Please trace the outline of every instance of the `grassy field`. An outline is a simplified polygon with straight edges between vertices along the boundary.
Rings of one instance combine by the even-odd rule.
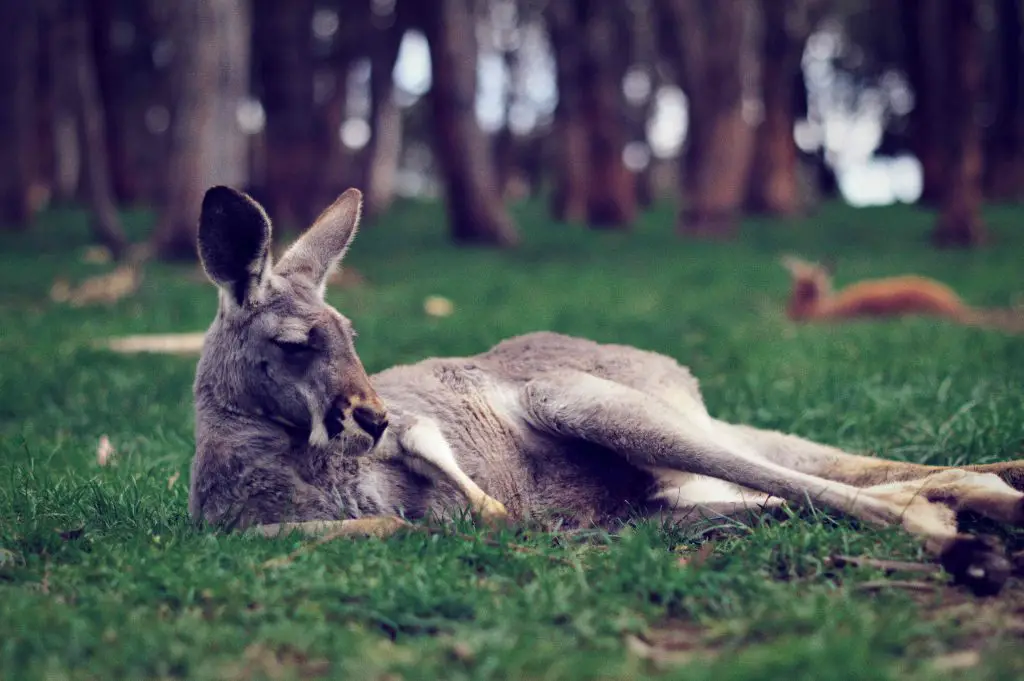
[[[91,340],[114,334],[203,330],[213,315],[216,295],[185,268],[155,268],[137,296],[109,308],[71,309],[48,302],[48,289],[56,277],[80,278],[103,269],[81,261],[89,240],[81,214],[53,211],[31,234],[0,238],[0,677],[12,681],[35,679],[643,679],[923,679],[956,677],[1020,679],[1024,673],[1024,584],[1014,579],[997,599],[979,600],[946,585],[942,575],[884,575],[874,568],[831,566],[833,553],[922,560],[919,546],[899,531],[868,531],[816,509],[782,521],[681,531],[636,521],[619,534],[548,534],[525,527],[488,534],[470,526],[311,546],[298,539],[257,540],[196,530],[187,516],[188,467],[192,452],[191,386],[194,358],[115,355],[90,348]],[[853,210],[834,206],[798,224],[747,223],[737,244],[692,243],[674,237],[668,207],[647,216],[630,236],[549,224],[537,204],[516,209],[526,242],[515,254],[453,249],[446,241],[439,206],[400,206],[385,222],[365,228],[348,261],[368,279],[367,285],[328,293],[361,333],[357,348],[370,371],[432,355],[474,353],[511,334],[546,328],[665,352],[692,366],[714,414],[899,459],[942,464],[1024,458],[1024,339],[923,320],[797,328],[781,315],[788,281],[775,259],[783,252],[838,257],[838,282],[912,271],[938,277],[978,305],[1010,305],[1024,294],[1024,210],[993,208],[987,214],[997,245],[975,253],[935,253],[923,242],[932,218],[907,208]],[[454,315],[439,319],[423,314],[424,297],[433,293],[453,300]],[[114,466],[97,466],[97,442],[106,434],[116,450]],[[913,592],[891,584],[898,579],[924,581],[928,588]],[[129,215],[135,233],[145,232],[147,216]],[[1024,532],[1004,536],[1019,549]],[[266,565],[297,550],[292,560]]]

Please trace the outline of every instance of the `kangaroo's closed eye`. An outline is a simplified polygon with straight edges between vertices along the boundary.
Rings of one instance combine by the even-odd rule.
[[[305,353],[309,353],[313,351],[313,347],[307,343],[303,342],[280,340],[273,340],[274,344],[285,354],[291,356],[297,356]]]

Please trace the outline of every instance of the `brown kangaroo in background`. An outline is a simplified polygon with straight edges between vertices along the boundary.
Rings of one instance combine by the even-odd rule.
[[[1012,333],[1024,333],[1024,310],[1008,309],[980,309],[969,306],[951,288],[932,279],[914,275],[891,277],[862,281],[833,292],[831,275],[827,267],[791,256],[784,256],[781,261],[792,277],[792,291],[787,307],[787,315],[795,321],[838,320],[857,318],[919,315],[936,316],[964,325],[993,328]]]
[[[219,290],[219,308],[206,336],[194,383],[196,449],[191,472],[190,511],[197,519],[272,534],[288,531],[386,534],[405,523],[395,517],[449,516],[466,507],[488,519],[556,516],[572,524],[609,526],[635,512],[692,523],[707,515],[759,512],[785,503],[822,503],[877,526],[899,525],[918,536],[956,578],[981,591],[997,591],[1011,570],[998,543],[958,531],[957,511],[970,510],[1006,523],[1024,525],[1024,461],[962,468],[934,467],[854,455],[792,435],[721,421],[707,413],[696,379],[672,358],[631,347],[542,332],[511,338],[476,356],[428,359],[368,376],[355,350],[353,324],[324,300],[325,282],[355,236],[361,209],[361,192],[348,189],[275,264],[270,256],[271,224],[261,206],[243,193],[215,186],[203,198],[197,242],[204,268]]]

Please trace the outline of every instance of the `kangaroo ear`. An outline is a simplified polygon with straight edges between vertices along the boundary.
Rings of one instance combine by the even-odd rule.
[[[807,263],[793,255],[784,255],[779,260],[780,264],[794,277],[798,277],[806,271]]]
[[[262,296],[270,270],[271,223],[262,207],[246,194],[224,186],[215,186],[208,190],[203,198],[198,233],[198,249],[203,266],[210,279],[224,292],[227,299],[234,305],[243,306],[257,302]]]
[[[323,294],[327,279],[338,262],[343,258],[357,231],[362,209],[362,193],[357,189],[351,188],[346,191],[318,217],[312,226],[284,254],[277,266],[277,273],[285,277],[306,279]]]

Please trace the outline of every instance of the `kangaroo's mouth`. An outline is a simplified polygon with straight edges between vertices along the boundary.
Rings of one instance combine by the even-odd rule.
[[[344,431],[344,414],[340,407],[335,403],[329,408],[324,417],[323,422],[329,439],[332,440],[339,438]]]

